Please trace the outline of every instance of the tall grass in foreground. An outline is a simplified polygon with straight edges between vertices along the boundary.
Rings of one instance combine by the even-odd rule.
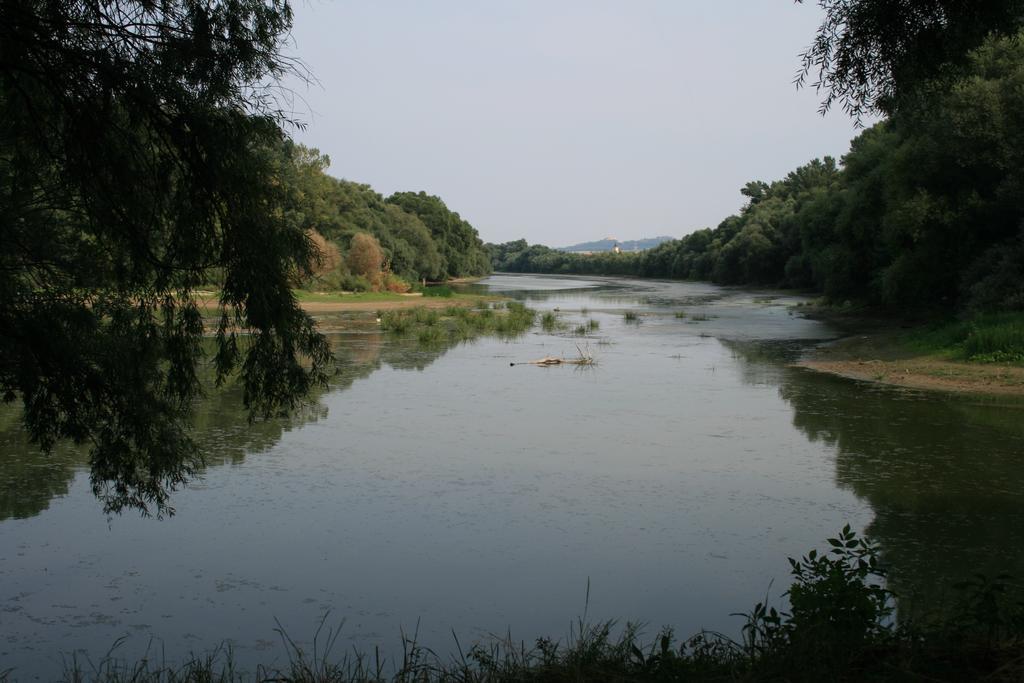
[[[540,637],[531,646],[508,637],[463,648],[456,638],[454,655],[444,658],[403,635],[400,661],[382,661],[380,654],[333,654],[339,632],[320,625],[309,647],[303,647],[277,628],[289,660],[281,669],[259,668],[251,675],[240,674],[227,647],[176,668],[144,660],[134,663],[116,661],[111,654],[96,664],[73,658],[67,665],[64,681],[175,683],[179,681],[299,681],[371,683],[422,683],[630,681],[958,681],[963,680],[1020,681],[1024,675],[1024,607],[999,600],[1007,586],[1003,580],[978,580],[966,586],[954,621],[940,625],[896,624],[893,619],[895,596],[884,585],[885,574],[875,545],[846,528],[828,542],[828,552],[811,551],[799,559],[790,559],[793,581],[788,591],[789,612],[762,603],[740,616],[744,621],[740,641],[706,630],[679,641],[671,628],[665,627],[649,643],[643,639],[640,625],[628,623],[620,627],[613,621],[590,624],[582,617],[563,641]]]
[[[1005,313],[1003,314],[992,314],[978,318],[970,324],[970,329],[963,343],[964,352],[968,359],[981,362],[1024,362],[1024,313]]]
[[[940,353],[953,358],[975,362],[1019,363],[1024,361],[1024,311],[981,314],[967,320],[948,322],[908,334],[905,340],[908,346],[918,351]]]

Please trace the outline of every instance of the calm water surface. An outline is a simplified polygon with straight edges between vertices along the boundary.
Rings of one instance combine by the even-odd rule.
[[[644,621],[650,635],[667,623],[684,635],[705,627],[737,635],[741,620],[730,616],[788,585],[786,556],[805,552],[848,522],[878,539],[907,613],[947,599],[953,579],[976,571],[1024,573],[1024,411],[1020,403],[898,391],[812,373],[789,365],[806,347],[837,336],[836,330],[797,315],[796,298],[698,284],[494,275],[479,286],[558,313],[572,327],[594,318],[601,327],[585,339],[537,328],[514,342],[486,339],[441,350],[384,336],[363,320],[329,319],[340,364],[335,384],[291,420],[247,424],[238,391],[215,392],[198,407],[197,428],[210,460],[202,479],[174,495],[175,517],[161,520],[105,516],[91,493],[83,454],[68,448],[44,459],[26,445],[14,411],[0,412],[0,670],[13,666],[15,679],[50,678],[61,670],[61,657],[78,651],[97,659],[121,638],[116,654],[130,658],[162,650],[173,660],[229,641],[242,667],[284,661],[276,625],[307,642],[326,613],[329,626],[343,623],[338,649],[397,651],[402,629],[441,652],[453,649],[453,630],[463,644],[505,632],[529,642],[539,635],[564,636],[576,616]],[[587,344],[600,363],[595,368],[510,366],[510,362],[576,353],[576,344]],[[625,311],[639,313],[639,324],[624,321]]]

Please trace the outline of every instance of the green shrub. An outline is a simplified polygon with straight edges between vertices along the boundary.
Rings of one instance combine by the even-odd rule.
[[[970,323],[969,331],[963,343],[964,354],[970,360],[981,362],[1024,362],[1024,313],[983,314]]]
[[[340,277],[340,286],[342,290],[354,292],[364,292],[373,291],[373,285],[366,277],[359,275],[347,274]]]
[[[1024,362],[1024,313],[1017,312],[980,314],[968,320],[952,320],[909,333],[904,340],[906,346],[918,352],[943,354],[951,357],[976,362],[988,362],[1011,363]]]
[[[379,316],[381,329],[390,332],[401,335],[407,333],[412,327],[412,320],[408,313],[403,311],[384,311]]]
[[[793,582],[785,595],[789,598],[790,612],[786,613],[759,602],[746,616],[747,622],[742,628],[744,649],[761,674],[773,679],[772,670],[787,678],[799,671],[799,680],[834,680],[838,671],[851,681],[860,678],[850,673],[865,662],[861,661],[866,653],[890,640],[894,635],[892,624],[895,597],[884,586],[885,571],[879,562],[877,545],[866,539],[858,538],[847,524],[836,538],[828,539],[831,549],[826,554],[813,550],[798,560],[789,557]]]

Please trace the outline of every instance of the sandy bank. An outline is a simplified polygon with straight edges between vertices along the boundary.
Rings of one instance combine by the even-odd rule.
[[[875,331],[848,337],[816,349],[795,365],[848,378],[909,388],[971,394],[1024,396],[1024,366],[959,362],[936,356],[911,354],[902,349],[896,339],[898,333],[891,331]]]

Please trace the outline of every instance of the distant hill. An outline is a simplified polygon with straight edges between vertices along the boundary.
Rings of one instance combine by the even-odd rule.
[[[611,251],[617,243],[622,251],[640,251],[653,248],[662,243],[676,238],[668,236],[660,236],[656,237],[640,239],[640,240],[619,241],[609,237],[601,240],[576,244],[571,246],[557,248],[557,250],[567,252],[596,252]]]

